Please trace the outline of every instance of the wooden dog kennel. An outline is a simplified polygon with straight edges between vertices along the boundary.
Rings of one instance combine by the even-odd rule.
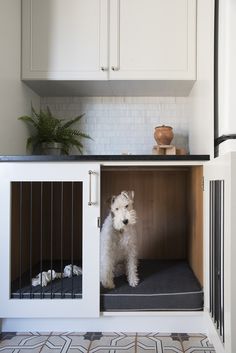
[[[201,310],[203,306],[203,207],[202,172],[202,166],[160,167],[117,167],[103,167],[101,172],[102,218],[103,221],[109,209],[105,201],[112,195],[117,195],[123,190],[135,190],[134,207],[137,212],[137,227],[140,283],[136,288],[129,287],[124,275],[116,279],[116,288],[111,290],[102,289],[101,298],[101,310],[185,310]]]

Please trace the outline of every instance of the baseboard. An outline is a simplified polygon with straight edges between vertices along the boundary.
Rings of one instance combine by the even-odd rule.
[[[98,332],[161,332],[190,333],[203,333],[207,334],[208,330],[206,323],[204,312],[181,312],[149,313],[119,313],[118,315],[112,314],[101,314],[100,318],[90,319],[72,319],[68,318],[56,319],[2,319],[2,331],[5,332],[44,331],[64,331],[85,332],[89,331]]]

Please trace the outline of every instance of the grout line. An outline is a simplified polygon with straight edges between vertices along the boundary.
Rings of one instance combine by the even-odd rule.
[[[90,351],[91,346],[93,341],[90,341],[89,345],[87,349],[87,353],[91,352]]]
[[[180,334],[178,334],[180,345],[181,343],[181,348],[183,353],[185,353],[185,352],[182,339]]]
[[[43,344],[39,352],[40,353],[41,353],[43,348],[44,348],[46,343],[47,343],[49,339],[52,335],[53,332],[50,332],[48,336],[47,337],[47,338]]]
[[[135,353],[137,353],[137,343],[138,333],[136,333],[135,338]]]

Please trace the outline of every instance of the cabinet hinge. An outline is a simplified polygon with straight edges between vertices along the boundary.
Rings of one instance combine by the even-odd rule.
[[[97,227],[100,228],[101,228],[101,226],[100,217],[97,217]]]
[[[201,188],[203,192],[205,190],[204,185],[204,175],[201,180]]]

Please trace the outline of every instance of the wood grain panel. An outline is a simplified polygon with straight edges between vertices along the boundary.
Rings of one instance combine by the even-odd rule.
[[[203,194],[202,185],[203,169],[201,166],[191,167],[189,179],[189,201],[188,212],[189,216],[188,247],[188,259],[193,271],[201,284],[203,285]]]
[[[21,273],[28,271],[31,263],[32,267],[37,264],[36,273],[40,272],[40,261],[49,261],[64,260],[64,265],[72,262],[77,263],[81,261],[82,257],[82,183],[75,182],[73,188],[73,221],[72,218],[72,182],[63,182],[63,198],[62,195],[62,183],[52,182],[32,182],[32,194],[31,191],[31,184],[28,182],[22,182],[22,196],[21,219],[22,226],[21,241],[20,240],[20,182],[12,182],[11,239],[11,275],[12,281],[20,276],[20,260],[21,262]],[[30,218],[32,218],[32,231],[30,234]],[[30,204],[31,194],[32,196],[32,210]],[[63,214],[60,212],[63,208]],[[42,234],[41,231],[41,223],[42,225]],[[63,205],[61,208],[61,201]]]
[[[19,275],[19,266],[20,262],[19,253],[20,237],[19,218],[19,214],[20,206],[19,202],[20,196],[20,191],[19,187],[16,183],[12,183],[11,188],[12,199],[11,202],[11,276],[12,280],[16,279]]]
[[[138,217],[138,221],[136,226],[138,235],[138,250],[140,259],[181,259],[186,258],[187,244],[187,224],[186,217],[188,204],[187,202],[188,170],[185,168],[137,168],[132,169],[133,168],[104,168],[102,172],[101,195],[101,200],[106,200],[112,195],[117,195],[123,190],[135,190],[135,207]],[[102,222],[108,211],[107,205],[103,201],[102,206]]]

